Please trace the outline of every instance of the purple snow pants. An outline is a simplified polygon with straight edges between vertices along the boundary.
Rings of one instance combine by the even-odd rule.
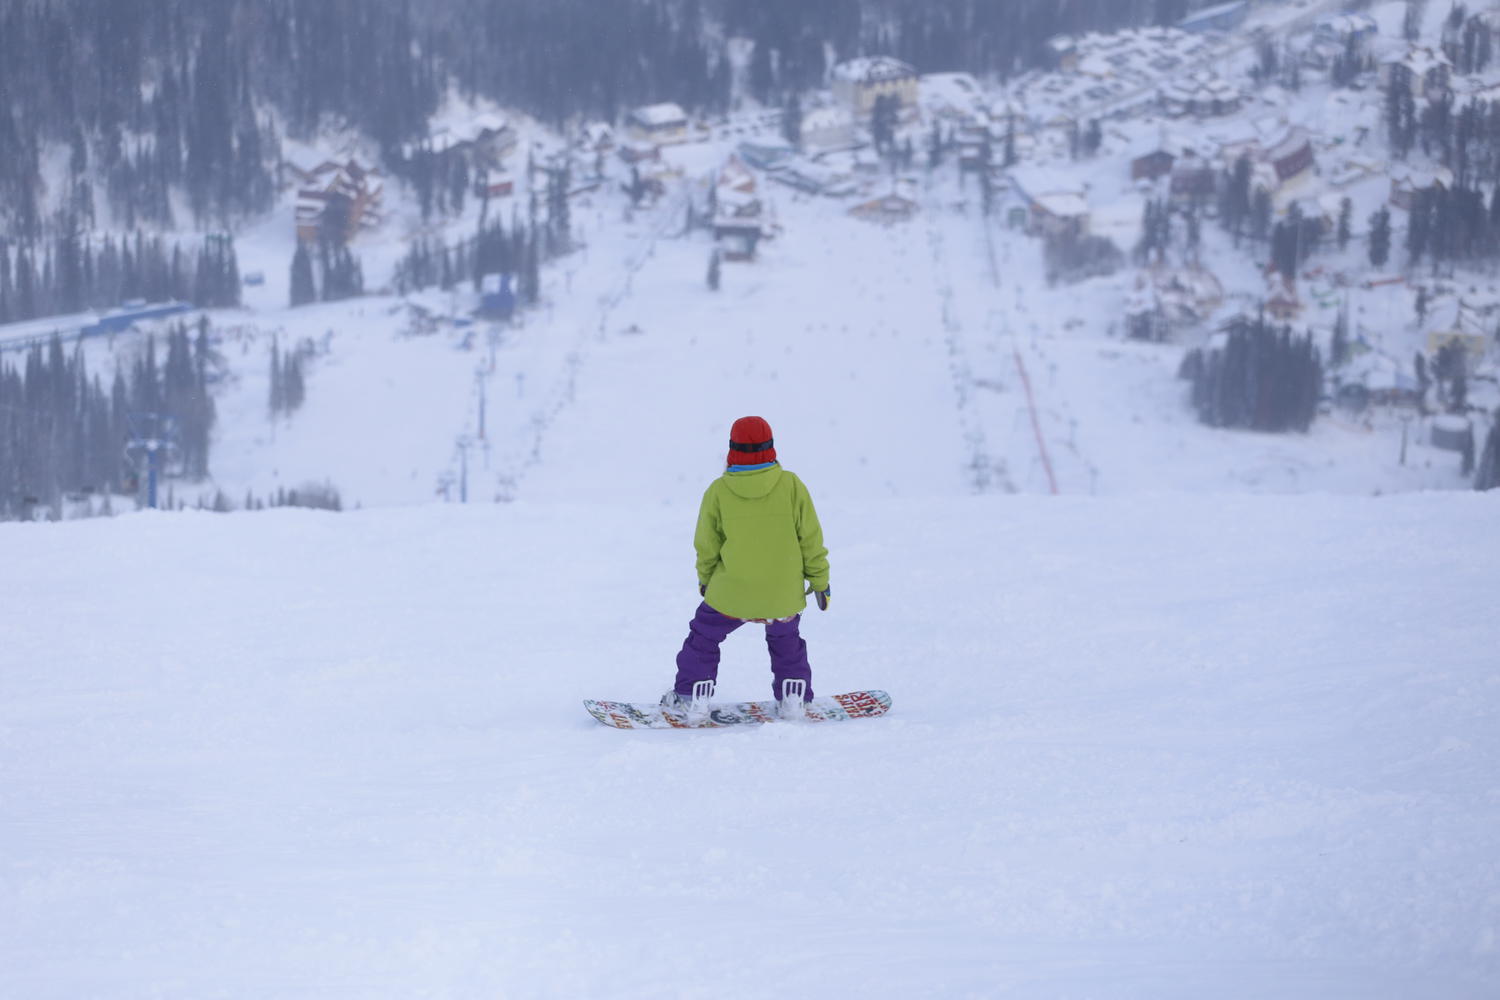
[[[701,602],[690,625],[690,633],[676,659],[677,671],[674,689],[685,697],[691,696],[694,682],[717,679],[720,657],[720,646],[729,634],[748,622],[721,614],[705,603]],[[770,656],[773,679],[773,697],[780,699],[783,679],[801,679],[807,682],[806,699],[812,699],[813,693],[806,644],[799,634],[800,615],[784,622],[770,622],[766,624],[766,641]]]

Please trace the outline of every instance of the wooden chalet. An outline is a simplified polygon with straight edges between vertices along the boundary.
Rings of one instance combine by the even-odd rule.
[[[360,230],[377,227],[382,221],[383,181],[379,169],[365,166],[355,156],[341,162],[328,160],[308,170],[286,163],[287,171],[297,182],[298,190],[295,211],[296,234],[299,242],[312,243],[328,238],[341,243],[350,241]],[[338,226],[338,232],[329,232],[329,226]]]
[[[759,243],[766,234],[766,216],[765,205],[760,195],[756,176],[737,155],[732,155],[719,172],[714,185],[714,213],[712,228],[723,258],[730,261],[745,261],[754,259]]]

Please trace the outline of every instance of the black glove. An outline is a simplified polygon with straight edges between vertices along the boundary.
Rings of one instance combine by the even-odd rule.
[[[808,593],[811,593],[819,609],[825,612],[828,608],[831,596],[831,585],[819,591],[813,591],[809,589]]]
[[[707,584],[700,583],[699,588],[700,597],[706,596]]]

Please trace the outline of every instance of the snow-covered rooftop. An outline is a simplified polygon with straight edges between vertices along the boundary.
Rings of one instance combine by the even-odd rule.
[[[1076,116],[1096,115],[1100,109],[1131,100],[1149,101],[1164,83],[1194,69],[1210,69],[1210,57],[1223,49],[1223,43],[1212,38],[1167,27],[1126,30],[1110,34],[1090,33],[1067,40],[1066,50],[1077,56],[1077,70],[1034,74],[1015,83],[1010,96],[1035,117],[1044,121],[1061,113]],[[1057,45],[1064,45],[1064,39],[1053,39]]]
[[[900,60],[887,56],[872,56],[852,59],[834,66],[833,78],[849,82],[868,84],[915,78],[916,73],[912,66]]]
[[[1048,214],[1060,218],[1077,218],[1088,215],[1089,210],[1088,202],[1082,193],[1070,191],[1055,191],[1033,195],[1033,201]]]
[[[648,128],[669,126],[686,123],[688,117],[678,104],[667,102],[636,108],[631,114],[633,120]]]

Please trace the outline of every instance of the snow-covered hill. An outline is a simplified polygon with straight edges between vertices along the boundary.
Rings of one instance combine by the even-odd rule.
[[[1076,286],[1047,287],[1035,239],[985,223],[967,192],[945,171],[913,191],[922,209],[912,222],[884,228],[847,217],[845,203],[769,188],[783,230],[752,265],[729,264],[717,294],[705,288],[708,236],[682,233],[683,194],[622,224],[618,192],[600,191],[574,208],[587,247],[547,270],[544,306],[504,329],[446,320],[472,308],[472,293],[428,293],[407,301],[385,296],[287,310],[271,303],[218,318],[231,377],[222,390],[212,484],[234,500],[312,482],[332,481],[350,506],[417,502],[459,495],[459,438],[469,439],[470,498],[577,499],[599,493],[674,499],[716,462],[730,420],[761,411],[836,488],[871,496],[1050,491],[1053,477],[1061,494],[1212,491],[1368,493],[1468,487],[1457,454],[1430,449],[1415,426],[1403,466],[1397,417],[1378,413],[1374,425],[1330,413],[1307,435],[1272,435],[1204,428],[1187,407],[1188,384],[1175,377],[1184,347],[1123,340],[1117,311],[1133,278],[1129,273]],[[271,423],[266,414],[272,336],[284,349],[305,340],[318,348],[307,367],[308,403],[294,417]],[[695,177],[729,150],[712,144],[672,152]]]
[[[1471,493],[1456,454],[1435,449],[1394,409],[1322,414],[1306,436],[1202,427],[1176,374],[1186,346],[1124,340],[1121,315],[1139,272],[1050,287],[1037,240],[980,213],[977,186],[953,168],[859,175],[865,196],[900,191],[915,207],[909,222],[881,227],[759,176],[778,229],[753,264],[725,264],[720,291],[707,290],[708,234],[685,230],[689,203],[742,139],[772,135],[758,114],[663,152],[664,193],[654,206],[627,210],[625,166],[570,204],[577,250],[545,268],[542,304],[506,326],[473,320],[468,288],[286,308],[292,201],[240,234],[241,268],[267,276],[240,308],[210,314],[222,365],[211,481],[168,485],[178,499],[257,496],[328,482],[354,511],[154,515],[0,528],[0,997],[233,997],[1492,997],[1500,993],[1500,687],[1493,591],[1497,494]],[[730,421],[751,412],[771,420],[781,459],[812,487],[832,551],[834,609],[804,621],[818,690],[889,689],[895,710],[876,722],[719,732],[620,733],[596,725],[580,698],[654,699],[664,690],[696,596],[690,537],[701,489],[720,470]],[[1096,232],[1132,247],[1147,192],[1129,177],[1129,154],[1160,122],[1111,122],[1098,159],[1067,163],[1058,129],[1028,139],[1032,176],[1088,185]],[[1326,253],[1298,323],[1324,327],[1343,305],[1372,352],[1405,359],[1426,344],[1408,286],[1331,279],[1361,248]],[[475,232],[478,214],[427,222],[393,180],[386,226],[354,242],[378,288],[411,239],[451,240]],[[1208,225],[1201,250],[1232,305],[1265,290],[1260,258]],[[292,417],[268,418],[271,348],[306,349],[307,402]],[[719,692],[725,699],[765,695],[765,650],[748,630],[729,642]],[[1313,86],[1259,98],[1324,124],[1380,99]],[[90,373],[130,366],[142,337],[86,341]],[[1360,218],[1390,196],[1387,177],[1352,188]]]
[[[588,502],[398,508],[347,513],[143,514],[57,525],[0,525],[6,633],[0,660],[0,995],[23,997],[710,997],[1491,997],[1500,981],[1500,805],[1492,787],[1500,756],[1493,498],[1469,493],[1393,497],[877,498],[851,496],[807,462],[832,547],[836,601],[805,624],[820,690],[884,686],[896,705],[883,721],[742,731],[624,733],[596,725],[578,705],[583,696],[653,697],[670,683],[672,656],[695,602],[689,540],[694,498],[667,505],[595,489]],[[732,638],[721,678],[724,697],[762,696],[768,677],[758,639]]]

